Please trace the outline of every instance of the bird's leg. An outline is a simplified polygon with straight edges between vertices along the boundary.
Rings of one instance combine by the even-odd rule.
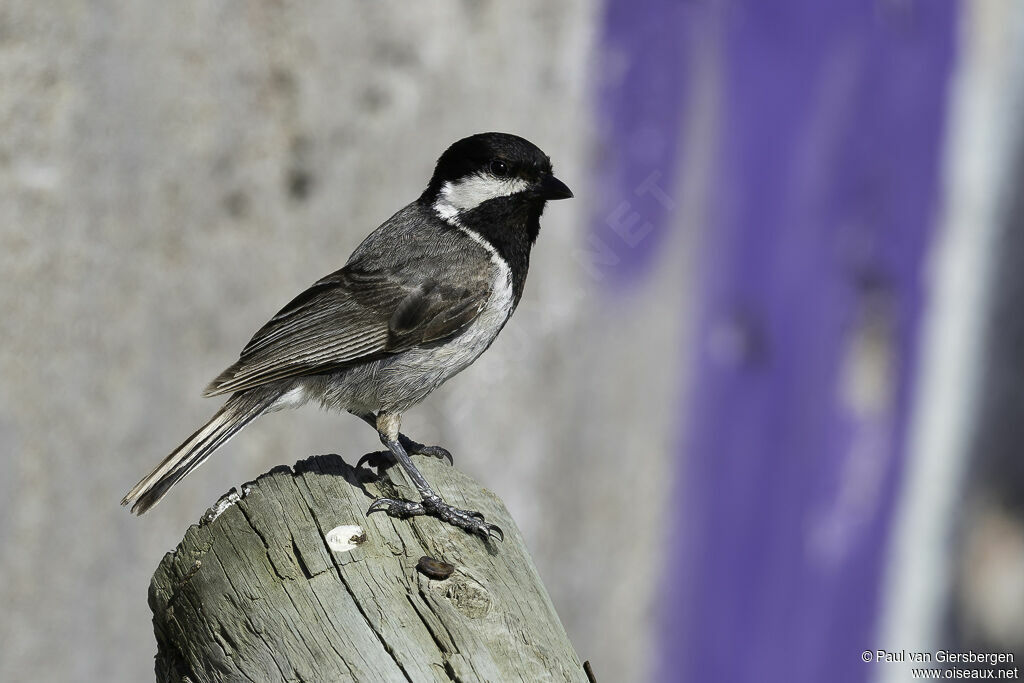
[[[449,464],[453,464],[452,454],[446,449],[440,446],[427,446],[412,440],[400,432],[398,438],[405,451],[410,455],[424,455],[447,460]],[[394,458],[390,450],[368,453],[360,458],[356,465],[356,469],[360,468],[364,463],[369,462],[371,466],[376,467],[394,462]],[[372,413],[352,413],[376,429],[377,417]]]
[[[423,515],[430,516],[474,534],[487,538],[492,535],[503,541],[503,532],[498,526],[486,522],[480,512],[463,510],[449,505],[434,491],[413,463],[399,437],[400,416],[382,413],[376,419],[376,426],[381,440],[405,471],[418,491],[422,499],[419,503],[400,499],[380,498],[374,501],[367,511],[367,515],[384,510],[390,517],[404,518]]]

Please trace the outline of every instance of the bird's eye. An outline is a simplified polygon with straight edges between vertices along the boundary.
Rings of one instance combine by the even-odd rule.
[[[490,164],[490,172],[497,177],[507,177],[509,174],[509,169],[507,164],[500,160],[493,160]]]

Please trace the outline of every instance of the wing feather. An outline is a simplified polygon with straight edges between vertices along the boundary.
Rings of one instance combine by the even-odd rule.
[[[216,378],[203,393],[208,396],[232,392],[291,377],[329,372],[360,362],[449,338],[463,331],[477,316],[490,295],[490,281],[484,274],[455,283],[441,271],[427,271],[428,277],[422,277],[423,269],[412,268],[373,272],[363,271],[350,265],[320,280],[290,302],[256,333],[243,350],[238,361]]]

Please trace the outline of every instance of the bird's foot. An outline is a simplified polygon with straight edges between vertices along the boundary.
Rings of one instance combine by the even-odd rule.
[[[479,512],[460,509],[450,505],[438,496],[427,496],[419,503],[400,499],[380,498],[374,501],[367,511],[367,515],[381,511],[386,512],[389,516],[402,519],[417,516],[430,516],[486,539],[492,536],[503,542],[503,531],[496,525],[486,522],[484,516]]]
[[[452,466],[453,460],[451,453],[445,448],[438,446],[427,446],[400,435],[400,443],[410,455],[424,455],[446,460]],[[364,463],[376,469],[386,468],[396,463],[394,456],[389,450],[383,450],[366,454],[360,458],[355,467],[358,470]]]
[[[401,442],[403,446],[410,455],[424,455],[448,461],[449,465],[453,465],[453,458],[450,452],[446,449],[440,446],[427,446],[411,440],[406,437]]]

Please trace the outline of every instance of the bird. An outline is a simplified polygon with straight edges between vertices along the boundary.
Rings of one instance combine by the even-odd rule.
[[[485,132],[453,142],[438,159],[425,191],[366,236],[340,269],[320,279],[289,302],[251,337],[235,362],[212,381],[202,394],[207,397],[229,395],[220,409],[126,494],[120,503],[141,516],[245,426],[262,415],[311,403],[331,411],[350,413],[375,428],[389,458],[401,465],[421,499],[377,498],[367,510],[402,519],[426,515],[480,537],[503,539],[503,531],[478,512],[450,506],[428,483],[409,456],[425,455],[453,460],[446,448],[419,444],[401,432],[401,416],[488,349],[516,309],[523,294],[532,249],[540,232],[540,219],[548,201],[573,198],[572,190],[554,175],[550,158],[532,142],[511,133]]]

